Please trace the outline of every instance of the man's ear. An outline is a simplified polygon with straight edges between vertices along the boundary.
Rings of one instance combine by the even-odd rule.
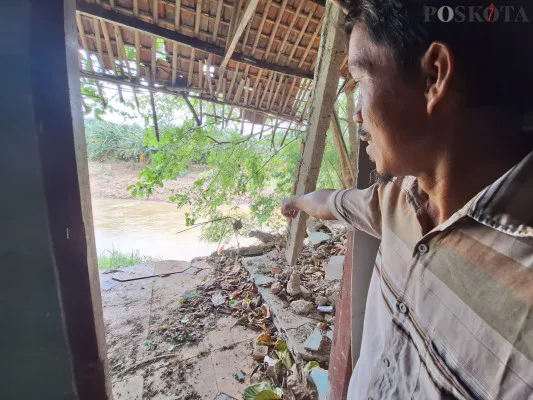
[[[427,105],[427,114],[431,115],[441,100],[448,92],[451,84],[452,76],[454,72],[454,57],[449,46],[441,42],[433,42],[428,49],[422,58],[421,65],[422,73],[424,74],[426,85],[426,89],[425,93]]]

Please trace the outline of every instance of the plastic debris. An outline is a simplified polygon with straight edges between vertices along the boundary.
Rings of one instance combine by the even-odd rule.
[[[310,232],[308,238],[309,238],[309,242],[314,245],[318,245],[325,242],[330,240],[331,236],[327,234],[320,232]]]
[[[303,345],[304,348],[310,351],[319,351],[320,348],[323,340],[323,336],[321,332],[317,329],[314,329],[310,336],[307,338]]]
[[[219,306],[225,303],[226,296],[222,295],[222,293],[220,292],[216,292],[211,298],[212,302],[215,306]]]
[[[279,359],[288,370],[292,367],[292,360],[285,341],[281,340],[276,344],[275,349],[276,355],[277,355]]]
[[[188,315],[184,316],[181,320],[182,325],[183,324],[187,324],[188,323],[190,319]]]
[[[244,400],[273,400],[282,398],[283,392],[281,388],[269,384],[264,383],[260,384],[247,387],[244,391]]]
[[[241,370],[235,374],[235,376],[236,380],[240,382],[244,382],[245,380],[245,375],[243,371]]]
[[[263,361],[264,359],[268,354],[268,346],[255,346],[252,355],[253,359],[257,361]]]
[[[265,356],[264,360],[263,360],[265,364],[267,364],[269,366],[274,366],[281,360],[277,359],[274,359],[268,356]]]
[[[318,400],[326,400],[326,397],[328,389],[328,371],[321,368],[313,368],[310,372],[310,377],[316,387],[318,394]]]
[[[333,312],[334,308],[333,306],[318,306],[317,309],[318,312],[330,313]]]

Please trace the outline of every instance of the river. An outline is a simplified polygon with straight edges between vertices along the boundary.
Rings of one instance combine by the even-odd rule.
[[[199,238],[201,231],[200,227],[178,234],[177,232],[185,228],[185,210],[178,210],[175,204],[161,202],[117,199],[110,199],[92,198],[94,224],[97,250],[99,254],[106,250],[114,249],[129,252],[138,250],[141,255],[147,255],[164,259],[188,261],[195,257],[206,256],[217,250],[217,243],[209,243],[201,242]],[[255,239],[239,236],[239,245],[246,246],[255,243]],[[236,242],[234,238],[230,245],[235,246]]]

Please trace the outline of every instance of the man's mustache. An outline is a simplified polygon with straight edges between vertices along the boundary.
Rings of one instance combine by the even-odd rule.
[[[360,140],[362,140],[364,141],[369,139],[370,138],[370,134],[361,124],[358,129],[358,133]]]

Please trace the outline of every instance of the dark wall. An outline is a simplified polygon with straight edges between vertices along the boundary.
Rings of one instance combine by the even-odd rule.
[[[105,359],[98,339],[88,257],[86,237],[92,235],[92,225],[86,228],[78,177],[84,166],[77,161],[75,134],[79,126],[76,107],[71,107],[71,99],[79,96],[79,83],[69,75],[76,46],[74,0],[67,0],[67,12],[62,0],[20,0],[16,1],[0,1],[0,147],[0,362],[0,399],[107,399],[104,373]]]

